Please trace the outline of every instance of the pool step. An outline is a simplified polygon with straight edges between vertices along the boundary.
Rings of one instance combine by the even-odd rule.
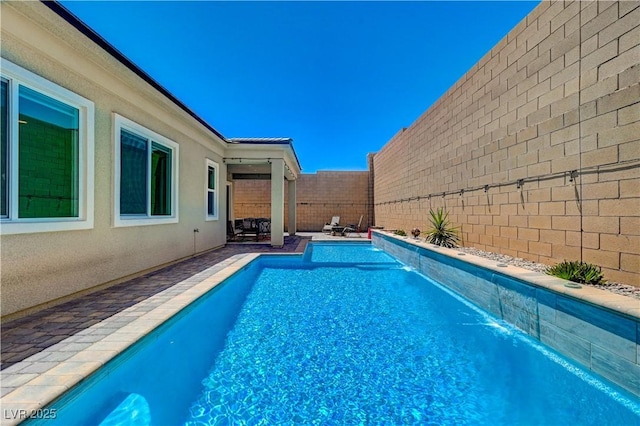
[[[147,401],[142,395],[135,393],[130,393],[100,424],[100,426],[113,426],[120,425],[143,426],[147,426],[152,424],[151,419],[151,414],[149,405]]]

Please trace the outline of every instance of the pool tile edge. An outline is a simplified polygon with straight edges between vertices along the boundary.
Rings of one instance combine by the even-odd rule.
[[[466,253],[461,257],[458,251],[407,238],[397,236],[374,230],[379,235],[438,253],[442,255],[488,269],[494,272],[510,276],[519,280],[525,281],[536,286],[599,306],[603,307],[640,320],[640,300],[588,286],[577,289],[564,286],[568,281],[542,273],[528,270],[512,265],[498,266],[499,262]]]
[[[409,239],[374,231],[373,238],[374,244],[415,269],[527,334],[581,364],[586,368],[605,377],[635,395],[640,396],[640,355],[640,300],[587,286],[577,289],[566,287],[567,281],[538,272],[529,271],[512,265],[504,266],[495,261],[468,254],[462,255],[457,251]],[[599,355],[598,348],[606,348],[607,356]]]

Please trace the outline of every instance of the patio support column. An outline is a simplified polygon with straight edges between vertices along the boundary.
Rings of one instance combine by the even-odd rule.
[[[296,198],[296,180],[288,180],[288,223],[287,230],[290,236],[296,235],[297,227],[297,220],[296,211],[297,207]]]
[[[281,247],[284,243],[284,159],[271,159],[271,245],[275,247]]]

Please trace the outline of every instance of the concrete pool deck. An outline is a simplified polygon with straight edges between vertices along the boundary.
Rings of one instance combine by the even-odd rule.
[[[2,325],[2,399],[3,413],[2,424],[16,424],[25,418],[22,413],[35,413],[162,323],[221,282],[246,266],[261,253],[301,253],[309,240],[368,241],[365,233],[351,238],[335,237],[318,233],[299,233],[294,237],[285,237],[285,247],[277,249],[261,244],[233,244],[183,261],[120,284]],[[614,304],[619,309],[630,301],[619,296],[609,300],[602,300],[603,304]],[[631,304],[623,308],[629,315],[637,314],[636,309],[640,304]],[[606,296],[600,291],[596,291],[601,296]]]

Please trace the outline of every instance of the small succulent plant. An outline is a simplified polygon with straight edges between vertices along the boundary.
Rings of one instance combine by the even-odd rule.
[[[606,284],[600,267],[592,264],[580,261],[568,261],[564,261],[546,269],[546,273],[554,276],[574,282],[584,284]]]
[[[426,241],[436,245],[451,248],[457,247],[457,244],[459,240],[458,235],[458,229],[451,226],[448,217],[448,213],[442,208],[438,208],[435,212],[432,208],[429,212],[430,214],[430,221],[432,229],[428,230],[426,236]]]

